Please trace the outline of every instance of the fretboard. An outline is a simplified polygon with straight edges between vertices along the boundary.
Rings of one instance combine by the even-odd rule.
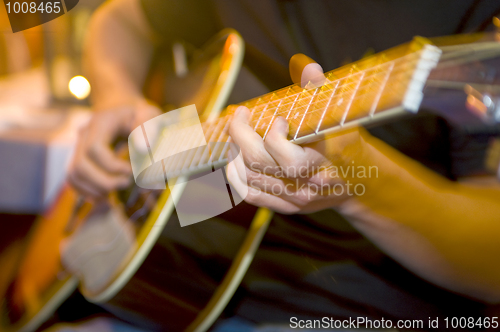
[[[435,67],[441,54],[440,49],[428,44],[423,45],[418,39],[413,42],[329,72],[325,74],[326,80],[322,86],[317,87],[310,83],[303,87],[296,84],[227,108],[214,121],[201,123],[207,145],[179,155],[165,163],[163,167],[165,174],[169,178],[217,167],[227,162],[227,154],[231,141],[228,131],[235,109],[240,106],[245,106],[251,111],[250,126],[265,139],[275,120],[280,116],[289,122],[289,141],[300,144],[322,139],[328,134],[354,126],[376,121],[400,113],[417,111],[423,96],[422,90],[431,69]]]

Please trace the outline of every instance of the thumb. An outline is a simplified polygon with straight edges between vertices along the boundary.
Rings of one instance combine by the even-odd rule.
[[[289,68],[291,77],[293,82],[297,84],[300,84],[302,88],[316,88],[321,86],[325,84],[326,80],[322,67],[312,59],[305,55],[300,53],[295,55],[290,59]]]

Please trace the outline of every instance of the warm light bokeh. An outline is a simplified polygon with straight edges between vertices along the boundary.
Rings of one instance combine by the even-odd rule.
[[[74,76],[70,81],[68,86],[71,93],[78,99],[85,99],[90,93],[91,89],[90,84],[86,78],[82,76]]]

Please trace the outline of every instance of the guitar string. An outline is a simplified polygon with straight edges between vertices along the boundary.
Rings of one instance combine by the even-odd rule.
[[[359,100],[359,97],[363,97],[364,100],[369,93],[357,93],[357,89],[354,91],[349,90],[349,85],[356,84],[356,82],[351,79],[360,73],[375,72],[370,75],[363,75],[364,77],[357,81],[358,85],[364,85],[363,90],[373,87],[375,79],[383,73],[382,68],[388,65],[391,66],[381,85],[381,93],[389,77],[393,78],[399,75],[390,75],[394,68],[409,67],[413,62],[408,62],[402,65],[395,65],[395,63],[403,61],[408,57],[417,57],[424,50],[420,50],[399,58],[381,63],[371,67],[357,72],[353,74],[352,71],[356,69],[356,63],[343,69],[344,70],[349,69],[351,73],[346,76],[336,80],[328,82],[325,86],[319,87],[323,90],[314,89],[318,96],[318,100],[324,95],[331,92],[330,99],[333,97],[336,89],[323,88],[326,86],[335,82],[337,82],[337,86],[342,81],[344,81],[340,88],[345,92],[334,95],[338,98],[347,93],[352,93],[355,98]],[[294,110],[296,117],[301,114],[303,120],[308,114],[312,114],[315,112],[322,111],[326,114],[328,107],[315,107],[313,112],[311,112],[307,109],[303,115],[301,112],[302,107],[294,108],[293,106],[297,101],[301,97],[299,102],[308,98],[310,98],[307,94],[304,98],[304,95],[311,90],[304,89],[291,95],[287,95],[293,88],[297,88],[297,85],[293,85],[246,102],[243,104],[252,107],[252,114],[256,111],[260,113],[259,118],[256,122],[254,129],[257,129],[262,119],[268,119],[264,115],[270,104],[279,101],[278,105],[274,110],[271,120],[268,122],[265,135],[271,126],[278,111],[281,107],[289,105],[289,103],[282,104],[284,100],[297,95],[295,99],[292,103],[292,107],[288,110],[287,119]],[[381,94],[379,93],[372,106],[370,114],[365,114],[372,116],[378,104]],[[325,76],[332,75],[339,72],[342,69],[337,69],[325,74]],[[274,97],[286,90],[285,96],[274,99]],[[318,123],[317,129],[315,130],[316,134],[324,119],[324,116]],[[299,125],[296,132],[295,139],[300,133],[301,125]],[[363,83],[369,78],[371,78],[372,82],[365,84]],[[209,127],[219,123],[215,122],[209,123]],[[203,166],[203,160],[199,161],[198,166]],[[224,155],[222,152],[218,161],[221,161]],[[227,150],[227,145],[222,149],[225,153]],[[264,105],[262,110],[257,110],[258,107]],[[378,56],[379,60],[383,58],[384,54]],[[404,71],[400,74],[404,76],[407,72]],[[346,114],[349,110],[349,107],[346,108]],[[280,113],[281,114],[287,111],[286,110]],[[195,157],[193,161],[198,160]],[[349,83],[345,83],[345,82],[353,81]],[[371,92],[374,90],[370,90],[367,92]],[[419,58],[415,60],[421,60]],[[319,104],[317,101],[315,104]],[[254,103],[256,105],[250,105]]]
[[[296,132],[294,138],[295,140],[296,138],[298,133],[306,116],[308,111],[310,108],[313,101],[317,94],[320,89],[318,87],[310,98],[309,103],[308,101],[307,107],[304,111],[304,113],[303,117],[302,117]],[[270,124],[269,123],[268,128],[272,125]],[[353,93],[353,99],[355,95]]]
[[[347,94],[352,94],[352,98],[358,98],[363,95],[359,93],[358,89],[364,81],[371,78],[372,82],[368,84],[364,84],[363,89],[371,89],[375,84],[373,82],[377,76],[380,76],[382,68],[390,65],[392,72],[397,66],[399,69],[406,68],[401,74],[402,76],[409,75],[407,68],[414,65],[414,61],[420,61],[422,50],[392,60],[384,62],[360,71],[353,73],[357,68],[357,64],[325,73],[326,78],[334,76],[342,70],[347,70],[351,72],[346,76],[329,82],[323,86],[314,89],[314,94],[318,94],[318,101],[325,95],[331,92],[330,98],[341,98]],[[287,119],[293,111],[296,116],[302,115],[302,120],[309,114],[324,110],[326,114],[329,108],[316,107],[318,102],[314,105],[314,112],[308,112],[311,106],[302,114],[301,111],[302,107],[294,107],[296,103],[308,99],[312,102],[311,90],[299,88],[296,84],[254,99],[244,103],[244,105],[251,106],[251,119],[254,113],[259,113],[259,118],[255,123],[254,131],[256,130],[260,121],[264,118],[265,119],[264,115],[270,104],[274,102],[273,98],[285,92],[285,96],[278,99],[280,104],[274,110],[272,118],[267,125],[266,133],[272,125],[275,115],[285,113],[278,110],[289,105],[291,103],[286,103],[282,105],[284,99],[296,98],[291,102],[292,106],[288,111]],[[203,162],[207,153],[206,149],[201,148],[197,150],[189,169],[193,169],[195,163],[199,164],[195,167],[201,167],[205,166]],[[207,130],[212,132],[208,142],[216,131],[221,121],[228,122],[227,115],[218,118],[209,124]],[[165,168],[167,170],[175,169],[172,164],[177,165],[178,161],[181,156],[169,159]],[[337,88],[333,89],[327,87],[331,85],[337,81],[337,87],[344,91],[335,95]],[[294,137],[298,136],[302,125],[302,121],[298,128]],[[357,84],[357,88],[353,91],[349,89],[350,85]],[[298,93],[287,94],[294,89],[301,89]],[[228,138],[222,151],[227,152]],[[385,52],[377,57],[379,61],[384,58]],[[356,82],[353,78],[358,75],[363,76]],[[399,74],[393,74],[392,78],[397,79]],[[324,115],[322,120],[318,123],[318,128],[323,123]],[[415,58],[402,64],[399,63],[408,59]],[[201,158],[199,158],[200,149],[202,154]],[[225,154],[221,154],[219,161]],[[350,110],[346,107],[346,113]],[[367,71],[372,74],[366,75]],[[261,106],[262,110],[257,109]]]
[[[357,91],[347,90],[346,88],[348,85],[343,85],[339,87],[342,88],[347,91],[345,91],[341,93],[335,94],[336,90],[335,88],[330,88],[325,91],[323,91],[319,92],[320,96],[325,95],[330,92],[332,92],[329,97],[341,97],[347,94],[354,93]],[[407,75],[411,75],[413,73],[409,73],[405,72],[400,74],[391,76],[391,77],[396,78],[399,76],[403,76]],[[370,88],[374,86],[374,84],[368,84],[363,87],[364,91],[365,90]],[[363,78],[364,81],[368,78],[373,77],[374,76],[372,75]],[[313,111],[319,111],[323,110],[323,108],[317,108]],[[362,96],[363,94],[356,93],[355,96],[356,97]],[[349,84],[349,85],[358,83],[360,82],[353,82]],[[382,73],[377,73],[374,75],[378,76]],[[303,100],[308,98],[309,96],[306,97],[301,99]],[[374,90],[372,89],[371,89],[367,92],[371,92]],[[285,104],[281,106],[287,106],[289,103]],[[339,80],[348,79],[350,78],[343,78]],[[323,88],[324,87],[320,87],[319,89]],[[329,85],[332,83],[328,83]],[[336,81],[332,82],[333,83]]]
[[[340,86],[341,89],[346,90],[343,92],[334,96],[336,97],[341,97],[346,94],[354,92],[349,90],[349,86],[358,83],[356,82],[350,82],[352,83],[345,84],[345,83]],[[330,92],[334,93],[335,92],[333,88],[331,89],[327,88],[319,92],[320,96],[325,95]],[[343,78],[328,83],[329,86],[337,81],[339,82],[343,80],[346,81],[353,78],[351,76]],[[382,74],[379,72],[365,77],[364,79],[367,79]],[[296,94],[300,97],[304,92],[307,92],[311,90],[305,90],[307,91],[302,91]],[[373,84],[369,85],[365,85],[364,88],[372,88]],[[283,107],[289,105],[289,103],[286,103],[280,106]],[[311,96],[302,97],[302,100],[306,99]],[[254,108],[260,106],[259,104],[251,107]],[[410,74],[405,72],[400,75]],[[325,86],[317,88],[320,89],[325,88],[323,87]],[[247,106],[248,104],[246,103],[242,106]],[[407,63],[405,66],[409,66]],[[293,112],[293,109],[289,110]],[[316,112],[319,109],[315,109]],[[392,76],[397,77],[398,75]],[[355,74],[362,73],[359,72]],[[288,96],[284,98],[289,98]],[[368,70],[372,70],[371,68]]]
[[[295,95],[299,96],[305,92],[304,90],[309,91],[308,89],[298,88],[302,91],[289,95],[285,94],[285,96],[281,97],[277,100],[268,100],[270,95],[277,95],[285,90],[288,92],[293,88],[299,86],[296,84],[291,86],[284,88],[263,96],[258,97],[237,105],[238,106],[246,106],[253,110],[260,106],[267,105],[271,103],[295,96]],[[375,71],[379,69],[378,67],[382,67],[390,64],[396,62],[405,60],[404,58],[411,56],[415,57],[417,54],[412,53],[412,54],[374,66],[350,75],[349,76],[340,78],[329,82],[321,87],[316,88],[326,90],[324,91],[320,91],[319,94],[323,95],[333,90],[334,89],[324,89],[325,86],[330,85],[336,82],[340,84],[340,81],[347,81],[354,76],[363,72],[371,71]],[[365,79],[380,75],[382,73],[379,71],[371,75],[367,75]],[[342,84],[341,88],[345,89],[349,87],[349,85],[357,83],[355,82],[351,82],[346,84]],[[335,70],[326,73],[325,76],[333,74],[339,70]],[[286,103],[281,105],[281,107],[289,105],[291,103]],[[401,67],[401,65],[395,66],[394,65],[391,67]],[[409,64],[407,63],[402,66],[409,66]],[[255,105],[250,105],[255,102]],[[267,100],[264,103],[263,100]],[[415,53],[422,52],[420,51]]]
[[[346,81],[352,78],[351,76],[338,79],[334,81],[331,81],[321,87],[314,89],[315,90],[322,89],[323,91],[318,91],[318,98],[332,91],[330,98],[335,96],[339,97],[347,93],[352,93],[352,91],[346,91],[340,94],[334,95],[335,91],[339,84],[342,80]],[[296,96],[299,97],[305,92],[301,91],[290,95],[286,95],[276,100],[272,100],[265,102],[266,106],[267,105],[274,102],[278,102],[278,106],[277,106],[273,115],[275,115],[277,110],[286,106],[296,103],[297,99],[293,101],[288,103],[282,104],[283,100]],[[381,72],[376,72],[375,74],[366,76],[363,80],[376,76],[380,76]],[[250,110],[257,110],[257,107],[264,105],[264,103],[257,103],[259,104],[251,106]],[[356,82],[352,82],[347,84],[343,84],[340,88],[346,89],[352,84],[356,84]],[[331,85],[336,82],[337,86],[331,89],[325,88],[327,85]],[[282,113],[293,111],[295,109],[292,107],[281,112]],[[253,101],[249,101],[238,105],[241,106],[246,106]],[[284,89],[288,91],[290,90],[295,86],[291,86]],[[255,98],[259,100],[265,99],[265,96]],[[394,65],[389,63],[389,68],[394,68]],[[377,65],[377,67],[387,65],[387,62],[381,65]],[[373,68],[369,68],[367,71],[376,70]],[[405,75],[409,73],[405,72],[400,75]],[[374,84],[369,85],[365,87],[370,87]],[[363,72],[359,72],[353,75],[355,75]],[[279,93],[275,92],[274,94],[276,95]],[[392,64],[395,61],[390,61]],[[302,100],[306,98],[308,97],[303,97]],[[310,90],[302,89],[300,89],[308,91]],[[407,66],[409,64],[404,64]],[[360,96],[360,94],[355,96]],[[259,110],[261,113],[263,111]]]
[[[346,80],[364,71],[364,72],[368,71],[375,70],[392,62],[394,63],[404,61],[408,58],[416,58],[415,60],[411,60],[403,64],[404,67],[413,61],[420,60],[420,56],[423,51],[421,49],[420,51],[409,54],[396,59],[385,62],[357,72],[353,74],[350,74],[344,77],[339,78],[335,80],[330,81],[329,84],[333,83],[337,81]],[[259,101],[265,99],[270,93],[265,95],[254,98],[238,105],[247,105],[254,102],[257,104],[251,107],[256,107],[261,105],[264,103],[259,103]],[[274,91],[273,93],[277,94],[289,88],[298,87],[301,91],[297,92],[297,94],[302,93],[304,89],[300,88],[300,84],[293,84],[293,85]],[[340,68],[328,72],[323,75],[328,76],[333,76],[337,73],[342,70],[347,70],[348,68]],[[358,65],[354,64],[349,67],[350,71]],[[379,58],[383,58],[384,54],[382,54],[377,57]],[[400,65],[394,66],[399,67]]]
[[[318,94],[318,98],[331,92],[330,98],[336,97],[337,98],[341,98],[347,94],[352,94],[352,101],[355,99],[370,93],[373,92],[372,86],[384,85],[389,77],[389,76],[394,79],[398,79],[399,76],[403,76],[403,80],[407,78],[406,76],[412,75],[414,72],[403,71],[397,74],[394,74],[394,68],[397,67],[401,68],[413,66],[415,61],[420,60],[420,58],[413,60],[402,65],[396,65],[394,63],[405,59],[400,58],[398,59],[392,60],[367,69],[336,80],[329,82],[324,86],[309,90],[305,89],[302,89],[303,91],[293,94],[289,96],[282,97],[274,101],[271,99],[279,93],[276,92],[256,98],[258,100],[256,105],[251,108],[252,113],[259,113],[259,119],[255,122],[259,122],[263,119],[268,117],[262,117],[270,104],[277,101],[281,103],[285,99],[295,96],[297,96],[293,102],[287,103],[276,108],[274,112],[272,117],[276,115],[279,107],[284,107],[288,105],[292,104],[292,106],[288,111],[288,115],[293,111],[295,111],[295,114],[299,114],[301,107],[295,108],[293,106],[304,93],[313,90]],[[370,78],[374,79],[382,74],[385,74],[383,82],[375,84],[373,82],[368,84],[364,85],[363,89],[368,89],[368,91],[360,94],[358,89],[366,79]],[[227,115],[217,118],[217,120],[210,123],[208,123],[208,130],[213,129],[213,127],[219,127],[219,121],[224,120],[228,122]],[[336,88],[324,88],[328,85],[331,85],[337,81],[337,86],[344,90],[344,92],[335,95]],[[315,112],[323,111],[327,111],[329,109],[321,107],[322,108],[315,108],[313,112],[304,111],[303,118],[308,114],[312,114]],[[341,80],[346,82],[353,79],[357,74],[362,76],[359,80],[355,81],[345,84],[340,85]],[[377,73],[376,70],[386,66],[389,66],[390,70],[389,74],[392,72],[392,75],[388,75],[388,74],[379,70]],[[348,107],[346,107],[346,111],[343,116],[342,124],[345,119],[344,118],[349,110],[349,107],[352,102],[350,102]],[[308,98],[311,98],[310,103],[312,100],[313,95],[300,98],[299,102]],[[207,166],[202,162],[203,160],[202,158],[198,163],[198,167]],[[349,86],[357,83],[357,87],[353,90],[349,90]],[[362,74],[364,74],[371,71],[375,72],[371,75],[366,76]],[[271,120],[268,124],[266,131],[270,128],[272,122]],[[285,88],[288,92],[294,87],[292,86]],[[300,125],[297,130],[295,138],[296,138],[300,130]],[[269,100],[265,102],[259,103],[260,100],[264,100],[269,98]],[[258,110],[258,106],[263,106],[263,110]],[[287,110],[277,113],[280,114],[287,112]],[[318,126],[321,126],[322,122],[318,122]],[[257,123],[253,129],[255,130],[257,127]],[[248,105],[251,101],[244,104]],[[326,76],[332,72],[325,74]],[[415,53],[410,55],[415,56]],[[223,150],[227,150],[225,147]],[[214,133],[212,133],[211,138]],[[219,157],[219,162],[221,159]],[[369,115],[368,113],[365,115]],[[223,156],[221,153],[221,157]]]
[[[359,91],[344,91],[343,93],[335,94],[338,88],[339,83],[342,79],[337,81],[337,85],[333,88],[326,91],[322,91],[318,93],[318,101],[316,101],[316,105],[320,103],[324,100],[319,100],[319,98],[329,92],[331,92],[329,99],[326,107],[319,107],[315,108],[312,112],[306,111],[307,114],[311,114],[322,111],[323,113],[322,115],[324,119],[324,113],[325,115],[327,110],[328,112],[329,104],[333,98],[333,97],[340,98],[348,94],[352,94],[353,97],[360,97],[365,96],[373,92],[373,90],[363,93],[359,93]],[[266,133],[268,131],[273,121],[277,114],[288,113],[287,118],[289,117],[290,113],[294,111],[300,114],[300,110],[304,106],[296,108],[293,105],[297,102],[297,98],[293,102],[282,104],[276,107],[266,129]],[[279,113],[278,111],[279,109],[291,104],[293,106],[289,109],[285,109]],[[280,99],[281,104],[284,99],[289,98],[289,96]],[[403,76],[408,75],[406,72],[398,76]],[[318,123],[318,127],[322,124],[322,120]],[[301,93],[297,93],[297,97],[301,96]],[[385,78],[384,80],[381,85],[387,80]],[[301,101],[307,98],[302,97]],[[265,119],[269,117],[264,117],[260,120]],[[390,66],[391,69],[394,66]],[[367,78],[366,76],[363,80]],[[374,85],[372,84],[370,87]],[[397,77],[392,77],[395,78]],[[318,91],[320,90],[315,90]]]

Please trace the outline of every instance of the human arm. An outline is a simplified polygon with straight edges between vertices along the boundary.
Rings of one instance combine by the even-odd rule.
[[[155,37],[143,13],[138,0],[117,0],[107,2],[96,11],[90,23],[84,51],[84,66],[92,87],[92,103],[95,113],[87,126],[82,129],[70,170],[68,179],[77,190],[89,197],[98,198],[104,197],[109,191],[127,185],[131,175],[130,163],[120,158],[112,149],[111,144],[120,136],[127,136],[137,125],[160,113],[159,108],[145,100],[142,89],[150,64],[155,42]]]
[[[431,171],[420,164],[401,154],[377,139],[367,136],[364,158],[372,165],[378,165],[378,178],[358,179],[366,188],[366,194],[345,202],[338,209],[357,229],[391,257],[416,274],[429,281],[449,290],[490,303],[500,303],[500,267],[497,260],[500,255],[500,245],[498,239],[500,232],[500,187],[499,183],[485,184],[477,184],[465,182],[453,182]]]

